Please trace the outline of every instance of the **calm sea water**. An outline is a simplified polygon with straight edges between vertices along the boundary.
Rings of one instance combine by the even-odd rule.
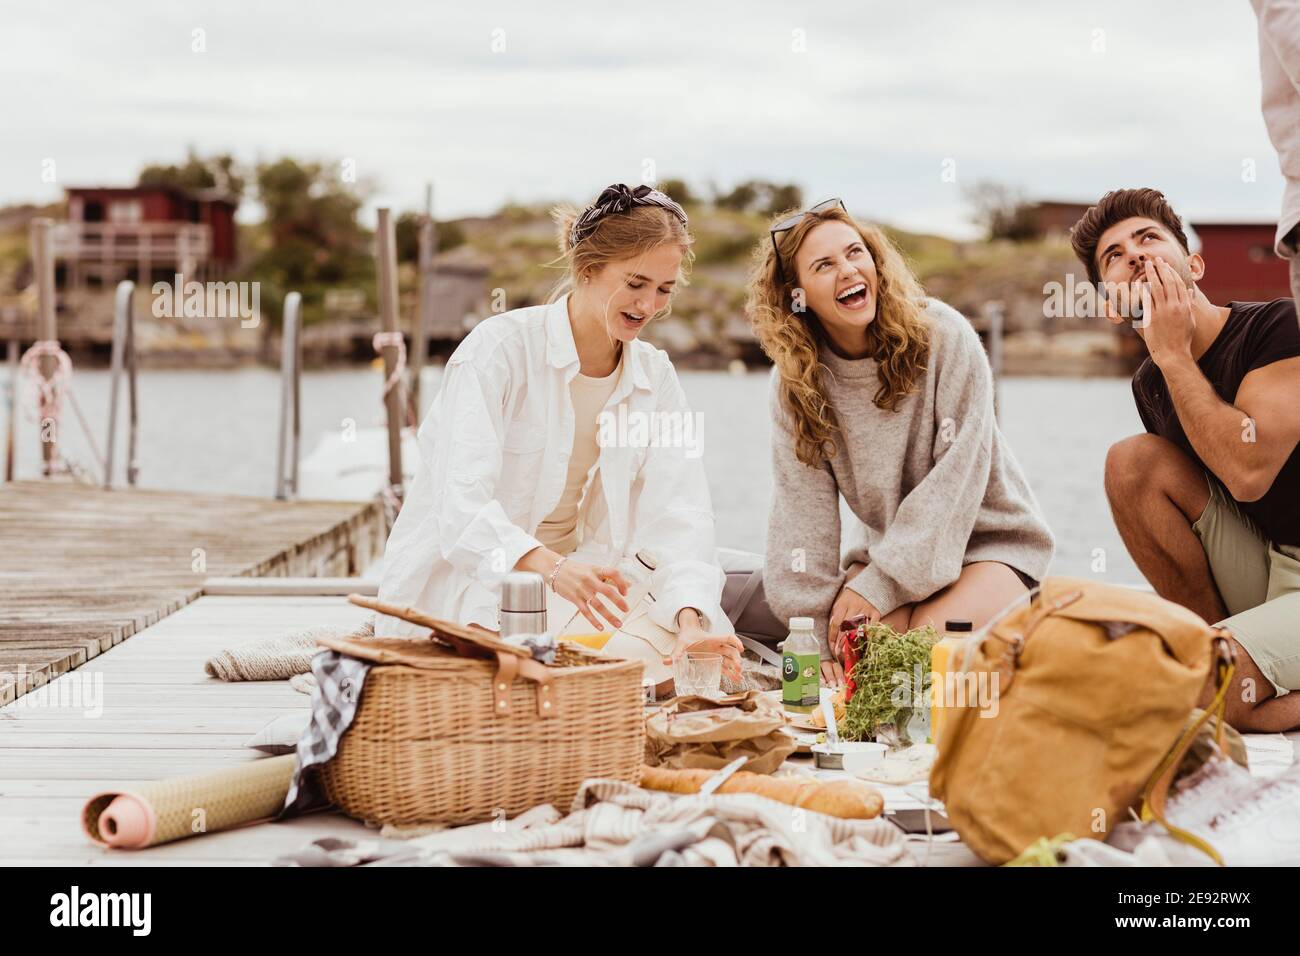
[[[1102,473],[1106,450],[1114,441],[1141,430],[1127,379],[1007,378],[1001,383],[1001,425],[1059,541],[1053,572],[1131,583],[1142,581],[1115,530],[1103,492]],[[271,369],[140,372],[139,484],[148,487],[270,496],[274,482],[280,377]],[[710,480],[720,544],[762,552],[770,491],[766,372],[681,371],[680,376],[694,408],[704,413],[704,457]],[[308,455],[322,434],[340,429],[349,418],[360,427],[383,424],[379,371],[364,368],[309,372],[303,376],[303,455]],[[74,372],[73,389],[102,452],[106,432],[109,374],[101,369]],[[24,418],[16,431],[19,477],[37,477],[40,467],[36,426]],[[66,455],[90,466],[96,461],[71,408],[64,412],[62,440]],[[426,405],[437,387],[442,368],[426,369],[424,388]],[[119,426],[118,478],[121,482],[125,424]]]

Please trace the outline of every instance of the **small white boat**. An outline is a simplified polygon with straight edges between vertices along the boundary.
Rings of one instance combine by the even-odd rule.
[[[298,478],[298,498],[312,500],[372,500],[383,493],[388,483],[388,435],[386,427],[378,426],[356,429],[349,433],[330,431],[322,437],[312,452],[300,462]],[[419,455],[414,429],[403,429],[401,441],[404,484],[408,487],[413,479]]]

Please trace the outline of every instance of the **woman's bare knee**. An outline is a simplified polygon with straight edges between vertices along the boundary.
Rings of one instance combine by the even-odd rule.
[[[887,624],[900,633],[909,629],[909,622],[915,606],[909,603],[904,604],[882,617],[881,623]]]
[[[1026,594],[1028,590],[1017,574],[1004,563],[984,561],[964,566],[958,580],[927,600],[917,604],[909,623],[910,628],[930,624],[939,630],[943,629],[947,620],[969,620],[975,628],[981,627],[1018,598]]]

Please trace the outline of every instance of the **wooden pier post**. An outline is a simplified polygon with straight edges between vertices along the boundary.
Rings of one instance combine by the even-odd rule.
[[[15,473],[15,435],[19,416],[18,411],[19,343],[17,339],[10,339],[7,344],[7,360],[8,376],[7,393],[9,416],[7,427],[5,467],[5,483],[13,482]]]
[[[418,263],[419,283],[415,325],[413,330],[410,363],[410,379],[411,401],[416,421],[420,420],[422,408],[421,403],[420,380],[427,353],[427,335],[434,313],[433,286],[434,267],[433,258],[437,247],[436,226],[433,216],[433,184],[426,185],[425,211],[420,223]]]
[[[390,339],[382,348],[385,381],[393,380],[399,353],[398,345],[391,340],[392,335],[399,332],[398,307],[398,288],[395,225],[389,208],[379,208],[378,213],[377,250],[376,258],[381,326]],[[403,384],[399,376],[384,396],[386,412],[389,452],[389,486],[400,501],[404,494],[401,446],[401,429],[404,413]]]
[[[300,451],[301,357],[301,294],[294,290],[285,297],[282,316],[281,396],[275,489],[274,494],[275,500],[285,500],[298,495],[298,475]]]
[[[30,231],[32,254],[37,292],[37,325],[41,339],[50,342],[57,341],[55,273],[51,231],[54,224],[50,218],[39,217],[31,220]],[[38,433],[42,443],[43,468],[45,477],[51,476],[56,458],[57,433],[53,424],[42,420],[39,424]],[[47,381],[53,377],[57,368],[57,359],[52,355],[44,355],[40,357],[39,368],[41,374]]]
[[[988,323],[988,346],[989,360],[993,383],[995,419],[1000,421],[1000,381],[1002,373],[1003,359],[1004,305],[999,301],[991,301],[986,304],[985,312]]]
[[[135,283],[129,280],[122,280],[117,287],[115,298],[109,402],[109,415],[104,463],[103,488],[111,489],[115,455],[119,383],[124,370],[128,378],[128,400],[129,418],[126,477],[128,485],[134,486],[137,478],[136,452],[138,419],[136,377],[136,358],[134,334],[134,299]]]

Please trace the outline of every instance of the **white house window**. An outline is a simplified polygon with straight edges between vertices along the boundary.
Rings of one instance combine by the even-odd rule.
[[[116,223],[135,224],[142,222],[142,202],[137,199],[127,199],[125,200],[113,200],[109,206],[109,221]]]

